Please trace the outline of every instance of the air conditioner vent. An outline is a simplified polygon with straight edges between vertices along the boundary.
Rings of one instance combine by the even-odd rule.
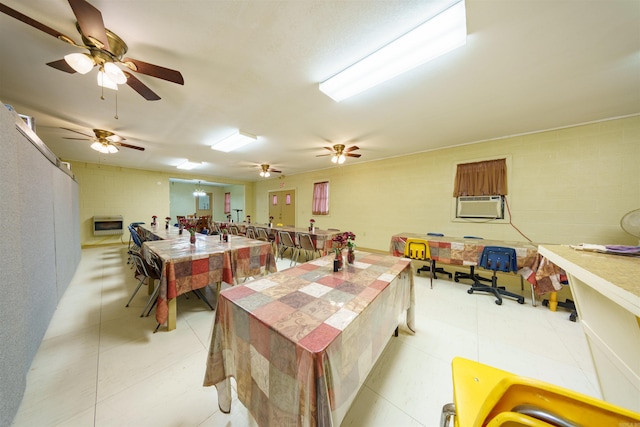
[[[456,218],[479,218],[500,219],[504,219],[504,204],[503,197],[498,195],[499,196],[461,196],[457,198]]]

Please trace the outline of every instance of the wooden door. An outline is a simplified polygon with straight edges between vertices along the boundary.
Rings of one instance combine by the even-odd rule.
[[[295,190],[281,190],[279,191],[273,191],[269,192],[269,216],[273,216],[274,220],[273,219],[274,224],[279,224],[295,226]]]

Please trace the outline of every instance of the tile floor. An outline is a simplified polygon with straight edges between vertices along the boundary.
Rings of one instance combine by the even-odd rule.
[[[140,318],[139,314],[146,302],[146,289],[142,288],[128,309],[125,304],[137,282],[126,263],[126,247],[102,247],[83,250],[81,264],[59,305],[29,371],[25,396],[12,426],[100,426],[255,426],[246,410],[235,398],[230,415],[219,413],[215,387],[201,387],[214,313],[194,296],[179,298],[177,330],[152,333],[156,325],[154,317]],[[436,280],[432,290],[426,277],[416,277],[416,335],[402,334],[390,343],[371,373],[342,424],[346,426],[438,426],[442,405],[452,401],[451,358],[460,356],[498,367],[505,370],[553,383],[600,398],[599,388],[580,323],[569,322],[567,311],[551,312],[544,306],[532,307],[529,298],[524,306],[507,299],[501,307],[494,304],[494,298],[485,294],[467,295],[467,285],[443,280]],[[278,269],[288,268],[289,260],[278,260]]]

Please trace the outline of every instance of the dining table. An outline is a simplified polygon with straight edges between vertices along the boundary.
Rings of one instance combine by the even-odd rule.
[[[138,225],[137,228],[138,233],[143,241],[156,240],[167,240],[174,239],[182,237],[180,233],[178,228],[171,225],[168,228],[163,225],[160,226],[156,225],[157,226],[149,225],[150,226],[142,225]],[[185,233],[183,230],[183,234]]]
[[[414,330],[415,305],[414,286],[410,260],[384,254],[355,251],[355,261],[336,272],[333,267],[335,255],[331,254],[220,292],[207,359],[203,386],[216,386],[220,411],[230,413],[232,400],[230,378],[235,377],[238,398],[260,426],[339,426],[362,385],[387,344],[399,327],[411,334]]]
[[[314,245],[324,256],[333,250],[333,238],[337,235],[343,233],[339,230],[335,229],[330,230],[326,229],[315,228],[311,230],[308,228],[280,225],[274,225],[255,223],[242,222],[238,223],[234,222],[216,222],[221,228],[227,228],[231,225],[237,226],[240,233],[245,234],[248,226],[252,226],[256,228],[266,228],[267,234],[272,235],[277,246],[279,246],[279,231],[284,231],[290,234],[294,242],[297,242],[297,233],[308,233],[311,237]]]
[[[407,238],[417,238],[427,240],[429,245],[432,260],[444,264],[463,266],[477,266],[483,250],[485,246],[499,246],[515,248],[517,259],[518,273],[533,286],[536,294],[540,295],[550,292],[556,292],[561,289],[564,273],[560,268],[539,255],[537,244],[527,242],[485,239],[466,237],[438,236],[407,232],[402,232],[391,237],[390,252],[395,256],[403,256]]]
[[[228,242],[224,242],[218,234],[210,236],[196,233],[196,243],[190,243],[190,233],[185,232],[177,238],[162,240],[150,240],[142,243],[141,252],[144,258],[150,262],[154,261],[161,266],[158,296],[156,306],[156,320],[160,326],[166,322],[168,331],[175,329],[177,312],[176,302],[177,296],[196,289],[200,289],[210,284],[216,284],[218,292],[223,281],[231,285],[237,284],[238,280],[277,272],[274,252],[270,243],[246,238],[241,236],[228,236]]]

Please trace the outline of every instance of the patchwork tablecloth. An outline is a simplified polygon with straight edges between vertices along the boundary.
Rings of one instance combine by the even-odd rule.
[[[404,317],[409,331],[413,331],[415,302],[410,260],[384,255],[357,251],[354,265],[345,264],[343,271],[333,272],[333,254],[221,292],[217,308],[204,382],[205,386],[216,385],[218,392],[218,403],[222,411],[230,412],[231,400],[230,377],[236,377],[238,397],[261,426],[338,426],[367,376],[398,325],[399,317]]]
[[[418,238],[428,240],[431,258],[437,262],[454,265],[476,266],[485,246],[500,246],[514,248],[517,256],[518,272],[529,282],[534,285],[535,292],[539,295],[561,289],[561,270],[538,255],[537,246],[526,242],[503,241],[483,239],[463,238],[443,236],[428,236],[424,234],[410,233],[406,232],[391,236],[390,251],[394,256],[403,256],[407,238]]]
[[[196,234],[196,244],[189,243],[189,233],[184,233],[183,237],[170,240],[160,240],[144,242],[142,246],[142,254],[148,260],[155,258],[160,260],[162,264],[160,286],[156,308],[156,318],[159,324],[164,324],[167,320],[168,314],[168,301],[184,293],[223,281],[232,285],[240,278],[277,272],[274,254],[271,245],[267,242],[258,241],[238,236],[229,236],[229,243],[221,242],[218,236],[208,236]]]

